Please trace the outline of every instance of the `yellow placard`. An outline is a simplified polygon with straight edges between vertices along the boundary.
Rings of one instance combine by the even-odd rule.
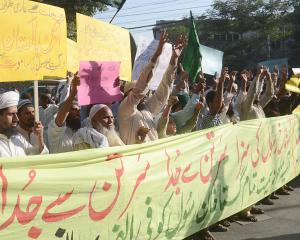
[[[66,73],[66,62],[67,58],[66,53],[66,38],[67,34],[65,14],[64,10],[60,8],[48,5],[25,0],[13,0],[15,1],[0,0],[0,20],[1,24],[0,31],[0,82],[35,80],[40,80],[46,78],[54,78],[64,77]]]
[[[79,63],[78,52],[77,43],[74,41],[70,39],[67,39],[67,67],[68,71],[73,72],[71,73],[76,73],[78,70],[79,72]]]
[[[300,114],[300,105],[298,105],[297,108],[294,109],[293,114]]]
[[[300,82],[300,76],[299,76],[295,75],[297,76],[292,76],[290,80],[287,82],[285,86],[286,90],[296,93],[300,93],[300,90],[298,86],[299,86]]]
[[[97,20],[77,13],[77,41],[78,45],[79,57],[80,61],[121,61],[120,79],[126,81],[131,81],[131,71],[132,73],[131,61],[130,38],[129,31],[120,27]]]

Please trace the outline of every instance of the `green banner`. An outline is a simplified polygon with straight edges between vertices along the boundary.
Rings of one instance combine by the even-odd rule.
[[[180,135],[144,144],[103,149],[90,150],[61,154],[23,158],[1,158],[0,176],[1,180],[0,212],[0,239],[10,240],[21,239],[43,239],[47,240],[58,239],[86,240],[115,239],[182,239],[218,221],[234,214],[255,203],[297,176],[300,172],[299,153],[300,133],[299,124],[300,118],[297,114],[284,117],[249,121],[233,125],[227,125],[185,135]]]

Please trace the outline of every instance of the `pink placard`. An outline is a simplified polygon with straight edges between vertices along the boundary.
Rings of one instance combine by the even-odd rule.
[[[119,84],[120,62],[114,62],[92,61],[81,61],[80,64],[79,74],[80,78],[80,86],[78,86],[78,101],[80,106],[102,103],[106,104],[121,100],[123,96],[120,90]]]

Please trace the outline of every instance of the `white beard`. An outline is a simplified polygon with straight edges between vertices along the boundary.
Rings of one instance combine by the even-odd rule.
[[[97,125],[95,129],[102,134],[107,137],[108,142],[110,147],[115,146],[121,146],[125,145],[121,139],[120,138],[118,134],[115,130],[114,127],[110,129],[108,129],[101,124],[102,123],[97,123]]]

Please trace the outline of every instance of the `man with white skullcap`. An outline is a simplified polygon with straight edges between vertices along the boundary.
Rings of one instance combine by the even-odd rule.
[[[68,96],[64,102],[61,105],[55,118],[49,123],[48,128],[48,140],[50,153],[60,153],[73,151],[73,135],[80,129],[81,125],[80,113],[80,109],[78,105],[75,100],[77,93],[77,87],[81,79],[75,74],[71,82],[70,91]]]
[[[85,149],[90,148],[98,148],[112,146],[120,146],[124,144],[116,132],[114,122],[114,118],[111,109],[107,105],[101,104],[95,104],[91,109],[89,114],[88,123],[86,127],[82,128],[75,134],[73,139],[74,147],[77,150]]]
[[[19,94],[13,91],[9,92],[5,92],[0,94],[0,157],[5,157],[22,156],[38,154],[47,154],[48,151],[44,144],[43,139],[43,127],[40,122],[36,123],[33,130],[39,142],[33,147],[22,135],[17,132],[16,128],[19,120],[17,114],[17,107],[19,100]]]

